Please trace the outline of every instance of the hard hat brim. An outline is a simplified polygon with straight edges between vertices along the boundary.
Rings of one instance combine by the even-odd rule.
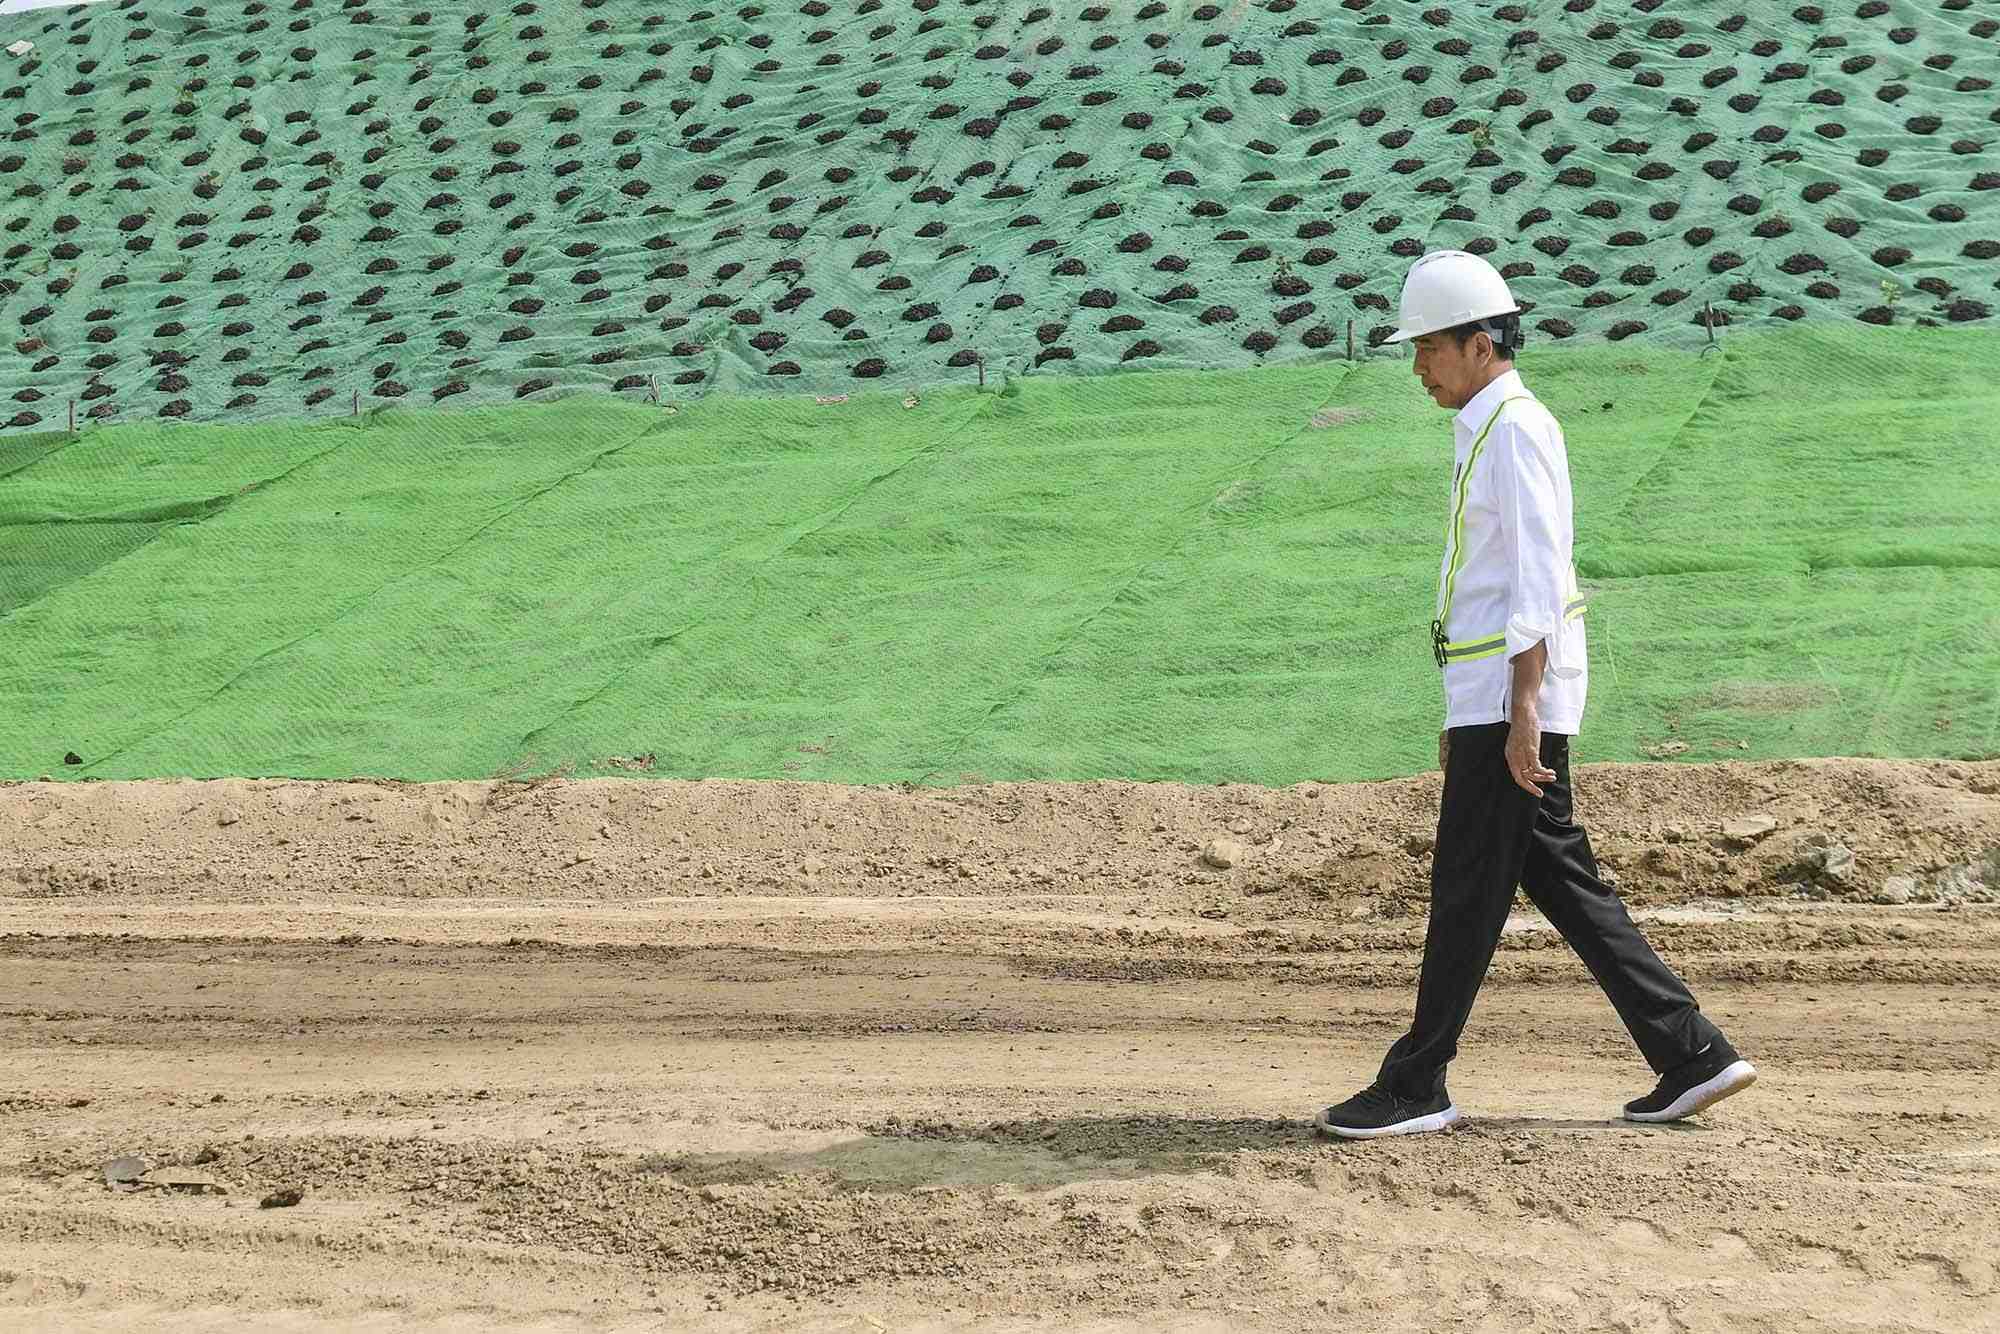
[[[1464,324],[1472,324],[1521,313],[1518,304],[1505,309],[1479,313],[1467,313],[1464,318],[1435,328],[1407,330],[1401,329],[1383,340],[1388,344],[1399,344],[1425,335]]]

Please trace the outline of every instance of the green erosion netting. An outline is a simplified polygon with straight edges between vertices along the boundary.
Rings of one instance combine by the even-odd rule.
[[[1449,478],[1449,424],[1398,363],[1052,378],[827,403],[713,396],[675,410],[585,394],[558,404],[384,411],[353,420],[250,426],[135,425],[10,440],[0,458],[0,774],[483,777],[508,772],[616,773],[648,755],[652,775],[860,781],[1121,777],[1269,782],[1382,777],[1430,766],[1441,705],[1427,638]],[[1584,758],[1991,755],[2000,748],[2000,469],[1994,465],[2000,330],[1872,330],[1823,322],[1770,333],[1729,332],[1710,354],[1630,343],[1542,351],[1525,368],[1569,434],[1593,655]]]
[[[0,45],[34,43],[0,70],[0,430],[65,426],[72,399],[85,421],[332,415],[387,401],[474,403],[584,388],[675,398],[970,383],[982,356],[989,376],[1304,363],[1380,336],[1411,256],[1453,243],[1492,255],[1527,301],[1541,346],[1572,335],[1687,346],[1708,302],[1738,330],[1790,321],[1970,322],[1990,319],[2000,246],[2000,16],[1986,0],[1841,0],[1831,5],[1580,0],[1473,6],[1386,0],[1046,7],[1029,0],[846,0],[661,13],[644,3],[122,2],[0,18]]]

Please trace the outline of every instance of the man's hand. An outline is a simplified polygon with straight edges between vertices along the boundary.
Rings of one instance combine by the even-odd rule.
[[[1556,781],[1556,774],[1543,766],[1540,757],[1541,732],[1538,714],[1538,698],[1547,660],[1547,646],[1545,640],[1511,659],[1511,726],[1505,750],[1507,764],[1514,781],[1539,799],[1545,794],[1537,784]]]
[[[1449,729],[1440,731],[1438,743],[1438,751],[1439,767],[1441,772],[1445,771],[1448,763],[1449,747]]]
[[[1538,720],[1532,712],[1516,714],[1510,728],[1505,754],[1510,773],[1518,785],[1539,799],[1545,794],[1538,783],[1555,782],[1557,774],[1543,766],[1540,756],[1541,731]]]

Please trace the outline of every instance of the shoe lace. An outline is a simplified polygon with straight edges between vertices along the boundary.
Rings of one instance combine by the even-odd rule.
[[[1356,1097],[1357,1108],[1372,1111],[1381,1110],[1385,1111],[1392,1110],[1404,1101],[1383,1085],[1372,1084]]]

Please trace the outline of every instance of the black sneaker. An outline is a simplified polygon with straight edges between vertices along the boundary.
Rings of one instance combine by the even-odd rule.
[[[1372,1086],[1340,1104],[1326,1108],[1315,1117],[1314,1126],[1319,1133],[1346,1138],[1363,1139],[1443,1130],[1464,1118],[1445,1093],[1441,1093],[1418,1100],[1405,1100],[1379,1085]]]
[[[1651,1094],[1625,1104],[1624,1115],[1627,1120],[1643,1122],[1672,1122],[1688,1117],[1751,1085],[1758,1075],[1754,1067],[1738,1055],[1727,1041],[1718,1037],[1696,1057],[1664,1075]]]

